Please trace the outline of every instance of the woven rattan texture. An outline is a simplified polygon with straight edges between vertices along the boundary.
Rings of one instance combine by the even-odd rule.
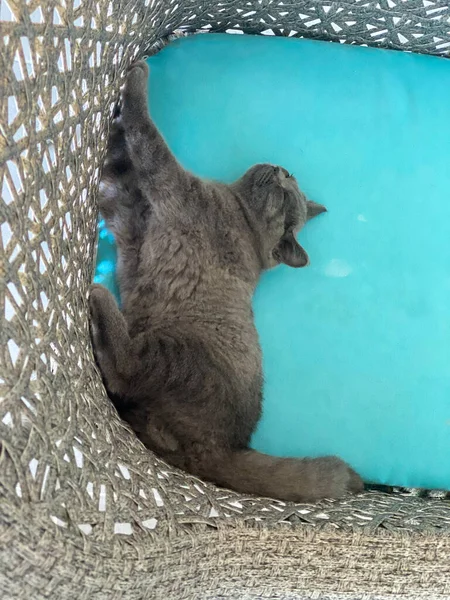
[[[245,597],[233,592],[233,572],[238,580],[249,564],[250,540],[267,539],[267,553],[285,552],[279,529],[300,542],[311,528],[336,527],[345,536],[390,530],[392,548],[405,548],[396,531],[417,535],[419,549],[424,533],[450,531],[450,503],[443,493],[427,499],[411,493],[384,494],[376,491],[345,501],[296,506],[264,499],[248,498],[213,487],[168,467],[144,449],[118,417],[107,398],[94,364],[89,339],[86,299],[93,268],[97,217],[96,196],[111,110],[128,64],[174,30],[235,30],[315,37],[437,53],[447,53],[450,46],[450,10],[442,1],[396,0],[331,2],[213,1],[101,0],[0,0],[0,427],[1,437],[0,470],[2,514],[3,598],[92,598],[75,585],[89,570],[87,589],[103,598],[158,598],[149,592],[132,594],[126,582],[132,573],[139,573],[143,585],[160,583],[169,599],[178,578],[188,577],[189,548],[206,543],[210,554],[229,576],[222,597]],[[261,581],[252,570],[251,583],[266,598],[264,576],[284,583],[280,563],[268,569],[260,545]],[[146,558],[161,569],[159,580],[144,570]],[[435,584],[440,594],[449,581],[445,574]],[[207,570],[197,585],[212,585]],[[316,556],[328,555],[323,541]],[[217,556],[222,542],[223,563]],[[66,584],[56,593],[58,580]]]

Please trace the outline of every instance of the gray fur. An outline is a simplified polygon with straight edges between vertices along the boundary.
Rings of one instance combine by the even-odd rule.
[[[261,414],[262,382],[261,353],[252,313],[252,296],[261,272],[282,262],[294,267],[308,265],[308,256],[294,236],[309,218],[324,211],[324,207],[307,201],[294,179],[284,168],[257,164],[232,185],[204,181],[185,171],[174,158],[148,115],[146,63],[136,63],[129,72],[123,93],[121,110],[114,123],[101,188],[100,207],[109,228],[114,232],[118,248],[118,276],[123,308],[119,310],[112,295],[102,286],[92,286],[90,301],[94,351],[108,391],[120,413],[146,445],[170,463],[203,478],[238,491],[296,501],[335,497],[363,489],[359,476],[339,458],[287,459],[270,457],[249,449],[249,441]]]

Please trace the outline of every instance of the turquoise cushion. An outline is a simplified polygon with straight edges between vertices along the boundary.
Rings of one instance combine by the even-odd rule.
[[[175,42],[150,60],[150,112],[182,165],[202,176],[231,182],[253,163],[266,161],[283,165],[294,173],[309,198],[325,204],[330,212],[315,219],[299,235],[311,258],[311,267],[301,270],[281,267],[264,275],[255,295],[254,308],[264,354],[265,388],[264,415],[252,442],[255,448],[278,455],[305,455],[338,454],[350,462],[372,483],[450,488],[450,209],[450,60],[294,39],[217,35],[200,35]],[[96,280],[113,286],[110,270],[105,275],[103,258],[110,249],[110,238],[101,236]]]

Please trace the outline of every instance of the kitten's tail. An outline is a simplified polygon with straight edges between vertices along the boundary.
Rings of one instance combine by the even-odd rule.
[[[232,453],[226,457],[213,461],[209,461],[208,472],[200,475],[219,485],[230,488],[238,492],[296,502],[314,501],[323,498],[338,498],[350,493],[357,493],[363,491],[363,482],[357,473],[338,457],[325,457],[313,459],[277,458],[251,450],[245,450]]]

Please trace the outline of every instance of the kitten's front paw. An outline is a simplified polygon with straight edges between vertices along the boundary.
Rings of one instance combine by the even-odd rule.
[[[142,72],[140,76],[145,76],[145,78],[147,78],[149,73],[149,69],[148,64],[144,61],[137,61],[130,66],[128,70],[128,76],[135,70],[139,70]]]
[[[139,93],[144,89],[146,90],[147,85],[147,81],[149,73],[149,69],[147,63],[143,61],[138,61],[130,66],[128,70],[125,87],[126,90]]]
[[[128,71],[124,88],[122,94],[122,113],[124,117],[132,117],[133,120],[141,118],[143,113],[147,114],[147,82],[149,70],[145,62],[140,61],[133,64]]]

